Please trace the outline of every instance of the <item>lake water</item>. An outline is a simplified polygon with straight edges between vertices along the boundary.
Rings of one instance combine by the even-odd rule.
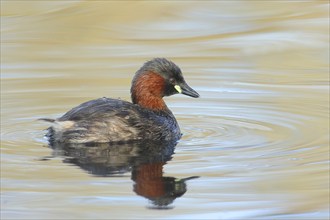
[[[329,2],[320,0],[316,1],[64,1],[1,1],[1,219],[224,219],[329,219]],[[84,148],[50,149],[44,136],[48,124],[38,121],[38,118],[56,118],[82,102],[105,96],[129,100],[130,79],[142,64],[154,57],[167,57],[180,66],[187,81],[202,96],[198,99],[177,95],[166,98],[166,102],[176,117],[184,135],[178,144],[167,150],[151,144],[143,147],[135,146],[114,146],[111,151],[107,146]]]

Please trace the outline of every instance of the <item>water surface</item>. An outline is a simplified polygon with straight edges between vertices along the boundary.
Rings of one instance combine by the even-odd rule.
[[[5,1],[1,3],[1,219],[126,219],[130,218],[189,219],[329,219],[329,5],[327,1],[210,1],[204,2],[190,1],[95,1]],[[197,99],[178,95],[166,98],[167,104],[177,118],[184,136],[178,144],[163,152],[164,156],[140,157],[134,146],[119,149],[120,153],[111,151],[104,147],[102,152],[76,147],[59,150],[49,148],[43,136],[48,125],[36,120],[40,118],[55,118],[84,101],[105,96],[130,100],[129,89],[132,76],[142,63],[154,57],[167,57],[180,66],[187,81],[202,97]],[[157,210],[154,203],[144,195],[160,195],[159,186],[164,183],[171,183],[167,189],[177,195],[171,203]],[[150,177],[154,182],[144,181]]]

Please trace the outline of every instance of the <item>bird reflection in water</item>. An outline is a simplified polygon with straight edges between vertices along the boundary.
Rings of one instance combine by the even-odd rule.
[[[163,176],[163,167],[167,162],[171,160],[177,142],[145,142],[140,142],[125,144],[118,144],[118,145],[106,143],[96,144],[59,144],[51,146],[54,156],[65,156],[64,162],[74,164],[87,171],[91,174],[97,176],[114,177],[131,171],[131,178],[134,182],[133,188],[135,193],[150,200],[152,205],[147,208],[158,209],[169,209],[174,207],[170,206],[176,198],[181,197],[187,190],[186,181],[198,177],[194,176],[181,179]]]

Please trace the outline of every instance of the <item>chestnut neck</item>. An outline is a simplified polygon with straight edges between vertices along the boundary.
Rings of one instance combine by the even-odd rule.
[[[169,111],[163,99],[165,87],[165,81],[163,77],[153,72],[149,71],[150,72],[138,73],[134,78],[132,83],[131,94],[132,102],[141,106],[142,107],[156,111]]]

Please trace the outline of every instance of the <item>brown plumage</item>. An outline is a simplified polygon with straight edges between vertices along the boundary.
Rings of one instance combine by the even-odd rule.
[[[47,135],[51,143],[86,143],[125,142],[147,139],[150,140],[178,140],[181,136],[180,128],[174,116],[164,102],[163,97],[179,93],[197,98],[199,94],[187,85],[182,75],[180,68],[170,61],[164,58],[156,58],[145,63],[136,73],[132,81],[131,92],[132,103],[122,100],[107,98],[102,98],[86,102],[74,108],[56,120],[52,119],[42,119],[52,123]]]

